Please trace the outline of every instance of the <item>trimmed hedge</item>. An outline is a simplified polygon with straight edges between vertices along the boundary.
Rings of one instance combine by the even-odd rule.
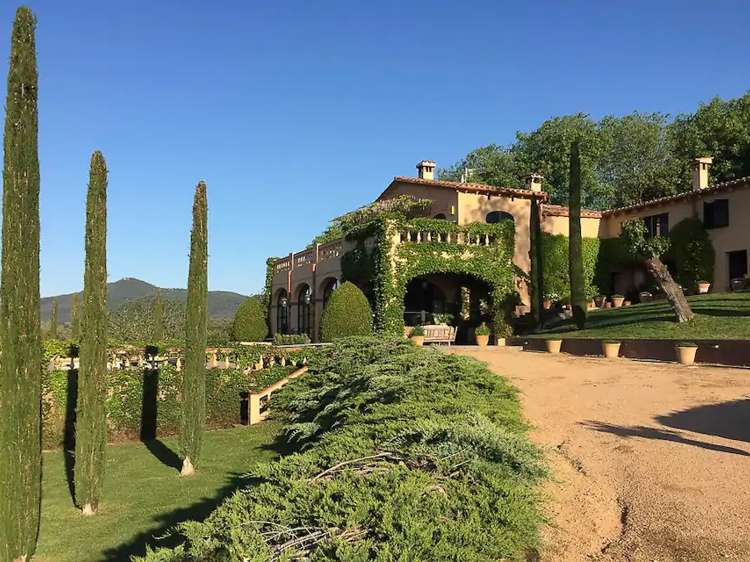
[[[143,560],[154,562],[309,560],[314,561],[446,561],[526,560],[539,550],[540,500],[538,484],[546,475],[539,450],[528,442],[515,389],[475,359],[416,347],[404,338],[387,340],[370,337],[341,339],[310,360],[309,371],[274,396],[272,415],[288,423],[279,440],[299,451],[254,469],[255,483],[233,494],[203,522],[182,523],[170,539],[183,542],[173,549],[150,551]]]
[[[552,235],[545,233],[542,236],[542,244],[544,276],[544,291],[545,296],[556,294],[557,300],[569,302],[570,296],[569,251],[569,239],[564,235]],[[591,299],[599,293],[600,289],[595,283],[595,276],[599,253],[600,240],[596,238],[582,238],[582,252],[584,272],[584,288],[587,299]]]
[[[333,291],[324,311],[321,322],[321,339],[325,342],[331,342],[337,339],[353,336],[363,336],[372,334],[373,326],[373,313],[368,301],[363,292],[351,282],[345,282]]]
[[[158,370],[144,369],[125,369],[109,373],[107,388],[107,404],[108,440],[113,441],[148,439],[173,435],[178,432],[181,418],[181,374],[171,365]],[[206,428],[211,429],[228,428],[240,422],[240,405],[244,395],[256,389],[264,389],[298,369],[294,364],[284,366],[279,365],[253,372],[249,377],[240,370],[230,369],[211,369],[206,371]],[[51,449],[59,447],[65,438],[72,428],[76,395],[77,371],[57,370],[44,372],[44,396],[42,406],[44,448]]]
[[[232,336],[235,341],[242,342],[251,342],[264,340],[268,334],[268,328],[266,320],[266,314],[260,304],[256,299],[251,297],[245,300],[238,309],[232,327]]]
[[[278,346],[279,345],[287,345],[308,344],[311,342],[310,337],[306,334],[284,334],[276,333],[273,337],[273,344]]]

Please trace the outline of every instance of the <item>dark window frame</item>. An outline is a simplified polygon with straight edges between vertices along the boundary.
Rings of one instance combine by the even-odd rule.
[[[669,213],[658,213],[660,214],[650,215],[642,218],[646,227],[647,237],[662,236],[667,236],[669,233]]]
[[[288,318],[289,302],[288,295],[286,290],[282,290],[279,294],[277,301],[277,316],[276,331],[281,334],[285,334],[288,333]],[[285,298],[287,299],[287,307],[281,307],[281,300]]]
[[[729,211],[729,199],[716,199],[709,202],[704,202],[703,207],[703,221],[705,229],[715,229],[728,227],[730,222]]]

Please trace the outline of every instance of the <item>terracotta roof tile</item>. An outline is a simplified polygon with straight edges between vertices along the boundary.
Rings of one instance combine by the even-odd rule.
[[[569,216],[569,208],[567,207],[555,205],[544,204],[542,207],[542,216],[560,216],[565,217]],[[602,212],[597,210],[581,209],[581,218],[602,218]]]
[[[742,188],[750,186],[750,176],[712,185],[700,190],[692,190],[670,196],[660,198],[629,206],[610,209],[603,212],[601,216],[611,216],[627,212],[664,204],[669,203],[712,195],[737,188]]]
[[[527,189],[499,187],[482,184],[457,182],[440,180],[432,180],[409,177],[394,177],[393,181],[389,186],[376,200],[381,200],[391,187],[398,183],[405,183],[438,187],[443,188],[453,189],[466,192],[493,195],[507,195],[527,198],[531,198],[532,194],[538,193],[540,200],[545,201],[548,197],[545,192],[535,192]]]

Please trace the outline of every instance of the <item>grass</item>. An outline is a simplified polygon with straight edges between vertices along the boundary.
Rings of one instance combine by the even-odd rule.
[[[35,562],[108,561],[128,561],[131,555],[144,555],[147,544],[167,546],[170,542],[153,540],[181,520],[202,520],[231,492],[248,481],[245,475],[259,462],[275,459],[278,455],[271,445],[280,428],[279,424],[269,421],[258,425],[205,433],[202,458],[195,477],[182,479],[178,474],[177,439],[173,438],[147,443],[133,443],[108,446],[106,473],[100,515],[84,519],[73,506],[66,477],[65,461],[62,453],[44,453],[42,522]]]
[[[570,338],[603,338],[668,339],[690,340],[697,339],[750,339],[750,292],[733,292],[698,295],[688,298],[691,308],[696,314],[696,318],[690,322],[680,324],[675,322],[673,313],[667,301],[663,300],[614,309],[604,309],[589,313],[586,329],[578,331],[572,321],[568,321],[551,329],[540,336],[544,338],[554,335]]]

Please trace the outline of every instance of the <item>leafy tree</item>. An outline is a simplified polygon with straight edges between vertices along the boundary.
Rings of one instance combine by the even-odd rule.
[[[72,339],[78,339],[80,326],[79,319],[79,298],[77,293],[73,293],[71,301],[71,321]]]
[[[350,282],[345,282],[333,291],[329,299],[321,320],[321,339],[325,342],[330,342],[343,337],[370,335],[373,329],[372,311],[366,296],[357,286]]]
[[[106,253],[107,231],[107,171],[105,159],[100,151],[92,154],[87,202],[85,248],[85,265],[80,353],[80,364],[76,413],[75,498],[84,515],[96,515],[98,508],[104,475],[107,428],[107,416],[106,409],[108,318],[107,297],[107,268]]]
[[[154,314],[152,340],[154,342],[160,342],[162,341],[164,329],[163,324],[163,312],[162,293],[161,288],[157,288],[154,307]]]
[[[544,308],[543,302],[544,298],[543,290],[544,282],[542,251],[542,239],[541,222],[539,206],[536,197],[531,197],[530,226],[530,249],[529,253],[530,259],[530,289],[531,311],[536,331],[541,328],[542,316]]]
[[[39,203],[40,179],[38,152],[37,74],[35,38],[36,19],[28,7],[19,7],[16,13],[11,36],[11,48],[5,111],[2,218],[2,248],[0,286],[0,348],[3,354],[0,369],[0,561],[24,561],[30,559],[35,550],[40,518],[41,476],[41,414],[42,372],[39,271],[40,234]]]
[[[250,297],[241,304],[236,314],[232,327],[232,335],[234,340],[240,342],[245,341],[249,342],[262,341],[268,334],[268,327],[266,321],[266,315],[257,298]]]
[[[185,351],[185,362],[183,374],[183,400],[180,445],[183,462],[181,474],[185,476],[193,475],[201,450],[206,408],[205,385],[208,302],[207,269],[208,263],[207,200],[206,185],[201,180],[196,188],[193,209],[193,226],[191,236],[191,246],[188,285]]]
[[[331,225],[326,228],[324,232],[314,238],[311,244],[307,245],[307,249],[313,248],[315,244],[323,244],[341,239],[344,235],[342,226],[339,221],[334,221]]]
[[[153,295],[124,303],[109,313],[109,320],[110,337],[121,342],[142,343],[146,342],[159,343],[152,340],[154,334],[153,323],[156,306],[156,299]],[[166,340],[183,339],[185,332],[186,303],[175,299],[162,299],[162,338]]]
[[[58,326],[57,316],[58,306],[58,298],[54,297],[52,305],[52,308],[50,320],[50,339],[58,339],[58,334],[57,330]]]
[[[515,187],[524,183],[524,173],[516,160],[516,156],[510,149],[493,143],[475,150],[470,153],[460,161],[449,168],[438,171],[438,178],[442,180],[455,181],[464,181],[502,187]]]
[[[569,214],[569,269],[571,301],[573,308],[573,316],[578,329],[584,329],[586,322],[586,300],[581,227],[581,164],[578,141],[571,145],[570,168],[570,191]]]
[[[620,236],[628,249],[634,257],[643,263],[658,285],[664,292],[675,313],[677,322],[685,322],[693,319],[695,315],[685,297],[682,290],[674,281],[666,266],[661,262],[660,257],[669,249],[670,239],[662,236],[648,237],[645,223],[641,218],[626,221],[622,223]]]

